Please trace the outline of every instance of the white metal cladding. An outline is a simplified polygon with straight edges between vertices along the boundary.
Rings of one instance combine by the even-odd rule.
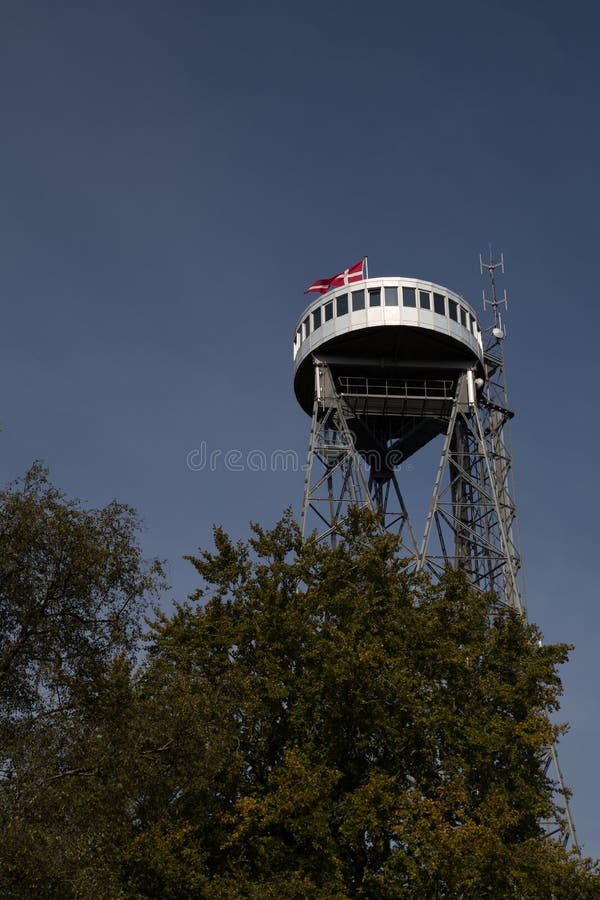
[[[385,325],[424,328],[450,337],[464,344],[482,361],[483,355],[481,329],[473,309],[461,296],[440,285],[414,278],[385,278],[372,278],[340,287],[320,296],[305,309],[297,324],[294,339],[294,357],[296,370],[306,356],[331,339],[357,330]],[[363,309],[353,309],[353,295],[363,291],[364,305]],[[337,314],[337,299],[347,295],[347,313]],[[370,305],[371,295],[380,289],[379,305]],[[326,320],[326,306],[333,304],[331,318]],[[393,288],[397,293],[396,303],[392,306]],[[389,302],[386,306],[386,288],[390,289]],[[413,290],[415,306],[407,305],[404,300],[413,301]],[[429,308],[425,307],[426,295],[429,295]],[[434,310],[434,294],[437,307],[438,311]],[[356,306],[361,303],[358,297]],[[439,311],[443,304],[443,313]]]

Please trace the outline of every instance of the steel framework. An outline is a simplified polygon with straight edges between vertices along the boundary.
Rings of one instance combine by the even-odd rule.
[[[314,400],[302,511],[303,534],[315,527],[320,538],[335,543],[352,504],[369,508],[378,516],[382,529],[396,532],[409,569],[428,571],[436,578],[448,566],[464,569],[477,589],[495,592],[499,601],[527,617],[515,494],[509,424],[514,414],[508,406],[503,348],[504,330],[499,308],[506,305],[506,292],[500,300],[496,294],[495,269],[504,270],[503,259],[495,263],[490,252],[489,262],[480,261],[482,270],[490,274],[491,298],[484,297],[484,307],[492,309],[493,323],[484,333],[484,379],[471,361],[454,370],[453,377],[430,378],[431,368],[423,380],[403,379],[400,365],[397,378],[358,377],[336,377],[335,362],[324,355],[314,354]],[[397,468],[406,457],[406,447],[414,451],[435,435],[443,435],[443,444],[422,540],[418,543],[400,487]],[[556,748],[549,746],[541,763],[546,772],[551,771],[558,801],[564,812],[563,819],[545,823],[547,833],[578,849],[576,835]],[[381,420],[394,420],[394,429],[381,429]]]

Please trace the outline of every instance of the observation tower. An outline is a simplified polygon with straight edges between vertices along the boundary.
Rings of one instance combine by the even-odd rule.
[[[504,331],[500,311],[507,297],[497,298],[495,270],[504,271],[503,259],[495,263],[490,252],[489,261],[480,260],[481,270],[489,273],[491,291],[483,306],[493,312],[491,326],[483,328],[474,309],[462,296],[444,286],[416,278],[351,275],[359,266],[309,288],[322,292],[301,314],[294,333],[294,391],[301,408],[312,418],[302,511],[302,529],[305,534],[314,531],[334,545],[351,505],[368,506],[379,518],[382,528],[396,532],[409,569],[429,571],[435,578],[448,566],[464,569],[475,588],[496,593],[498,600],[526,616],[509,429],[513,413],[507,401],[503,347]],[[411,519],[402,493],[401,466],[437,439],[441,457],[432,478],[430,508],[419,529]],[[555,747],[550,747],[544,765],[552,771],[566,821],[547,823],[548,833],[578,846]]]

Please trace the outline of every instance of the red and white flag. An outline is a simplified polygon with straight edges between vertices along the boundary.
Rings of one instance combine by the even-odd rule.
[[[322,294],[326,293],[332,288],[350,284],[360,281],[364,279],[364,273],[365,257],[358,262],[331,278],[321,279],[314,282],[306,289],[304,293],[315,292]]]

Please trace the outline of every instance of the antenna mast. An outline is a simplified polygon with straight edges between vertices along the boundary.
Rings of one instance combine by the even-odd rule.
[[[483,292],[483,304],[484,310],[489,307],[492,308],[494,317],[494,328],[502,333],[502,325],[499,307],[503,305],[507,310],[507,299],[506,290],[504,290],[504,295],[502,299],[497,299],[495,277],[495,269],[499,268],[502,274],[504,274],[504,261],[502,253],[499,261],[493,261],[492,247],[490,243],[489,248],[489,261],[484,263],[481,253],[479,256],[480,262],[480,271],[483,276],[483,269],[488,269],[491,286],[491,299],[485,297],[485,289]],[[502,334],[494,336],[501,337],[505,335]]]
[[[480,253],[480,271],[482,276],[487,269],[490,282],[490,298],[483,290],[483,309],[492,309],[493,325],[484,331],[484,362],[487,376],[485,393],[481,406],[488,409],[491,450],[494,460],[501,509],[505,520],[505,530],[514,549],[514,559],[519,572],[520,603],[514,605],[527,618],[524,580],[521,566],[520,535],[517,515],[510,435],[510,420],[514,414],[508,410],[508,402],[503,343],[506,334],[499,308],[508,306],[506,289],[500,299],[497,295],[495,272],[497,268],[504,275],[504,261],[503,254],[495,262],[490,244],[488,261],[484,262]],[[564,811],[564,821],[549,821],[544,823],[548,835],[562,840],[565,845],[570,843],[573,849],[579,850],[569,803],[569,793],[565,785],[558,757],[557,748],[555,744],[547,748],[542,762],[545,773],[551,772],[557,795]]]

